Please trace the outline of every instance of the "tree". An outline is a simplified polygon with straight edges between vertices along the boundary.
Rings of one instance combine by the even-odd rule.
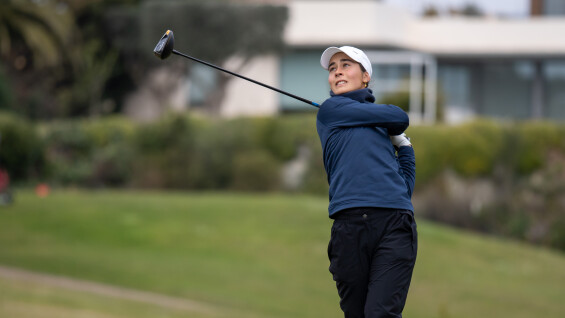
[[[462,7],[460,11],[462,15],[467,16],[476,17],[483,16],[484,14],[480,7],[479,8],[476,4],[470,3],[468,3]]]
[[[426,5],[422,14],[425,17],[437,17],[439,16],[439,12],[437,8],[433,5],[429,4],[427,5]]]
[[[0,54],[4,66],[5,78],[11,81],[4,85],[10,87],[13,98],[10,107],[22,113],[37,113],[39,103],[48,104],[48,108],[56,104],[52,98],[42,96],[54,86],[60,75],[59,71],[49,72],[53,67],[69,60],[67,47],[72,43],[73,17],[64,3],[48,0],[41,1],[21,0],[5,0],[0,3]],[[43,77],[42,81],[36,80]]]
[[[462,6],[462,7],[454,9],[455,8],[453,8],[449,10],[451,15],[459,15],[471,17],[477,17],[484,16],[484,13],[480,7],[473,3],[467,3]]]
[[[108,12],[108,33],[113,34],[113,42],[128,58],[130,71],[134,74],[133,78],[144,78],[149,67],[154,67],[158,61],[152,55],[151,51],[165,30],[171,29],[175,32],[177,49],[217,65],[221,65],[233,56],[245,57],[241,68],[252,58],[269,52],[281,52],[284,47],[282,35],[287,18],[287,8],[283,7],[267,5],[227,3],[224,1],[145,1],[138,10],[128,7]],[[219,72],[213,94],[209,95],[206,102],[206,107],[210,113],[217,113],[228,82],[232,77]]]
[[[1,0],[0,5],[0,53],[4,66],[5,76],[0,76],[0,94],[3,100],[12,100],[12,108],[18,112],[32,118],[40,118],[97,115],[116,110],[105,106],[116,104],[106,99],[108,81],[114,73],[118,59],[118,51],[112,47],[104,32],[102,17],[110,6],[122,4],[136,4],[140,0]],[[10,95],[5,94],[7,86],[14,92]]]
[[[5,0],[0,3],[0,55],[14,63],[15,68],[20,70],[31,65],[35,67],[43,67],[52,66],[60,62],[67,57],[65,49],[71,41],[73,19],[67,7],[61,2],[46,0],[42,1],[20,0]]]

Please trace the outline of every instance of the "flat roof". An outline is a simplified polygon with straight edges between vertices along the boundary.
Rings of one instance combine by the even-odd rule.
[[[547,57],[565,57],[565,18],[557,17],[536,17],[520,19],[506,19],[490,17],[478,17],[424,18],[415,16],[405,10],[376,1],[357,0],[347,1],[292,1],[288,2],[289,18],[284,36],[286,44],[297,47],[318,47],[352,45],[370,48],[387,48],[422,52],[441,57],[486,57],[509,56]]]

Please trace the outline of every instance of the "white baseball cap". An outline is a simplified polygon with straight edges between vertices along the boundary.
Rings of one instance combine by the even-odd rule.
[[[372,76],[372,66],[370,61],[366,55],[363,51],[357,48],[350,46],[343,46],[341,47],[328,47],[323,53],[321,57],[320,62],[322,67],[327,70],[329,66],[330,59],[337,53],[342,52],[348,56],[355,61],[361,64],[369,74],[369,76]]]

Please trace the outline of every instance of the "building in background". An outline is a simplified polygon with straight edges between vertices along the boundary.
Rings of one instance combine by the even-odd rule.
[[[517,119],[542,118],[565,120],[565,43],[562,36],[565,32],[565,2],[561,0],[532,0],[532,18],[508,19],[493,17],[421,17],[379,1],[288,1],[289,15],[285,36],[288,49],[280,58],[269,57],[252,63],[248,68],[254,73],[249,76],[305,98],[321,102],[329,96],[327,73],[319,65],[320,53],[328,46],[354,45],[366,51],[373,62],[373,77],[370,85],[378,100],[404,100],[414,123],[434,123],[440,116],[447,122],[455,123],[481,116],[502,119]],[[260,87],[252,88],[249,84],[233,80],[223,107],[225,115],[230,116],[308,110],[310,106]]]
[[[561,16],[565,15],[565,1],[561,0],[531,0],[531,16],[556,16],[561,15]]]

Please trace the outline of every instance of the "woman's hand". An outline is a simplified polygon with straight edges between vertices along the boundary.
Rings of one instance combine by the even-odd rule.
[[[412,146],[410,140],[406,135],[407,134],[403,133],[402,134],[394,136],[389,136],[392,144],[396,147],[411,146]]]

